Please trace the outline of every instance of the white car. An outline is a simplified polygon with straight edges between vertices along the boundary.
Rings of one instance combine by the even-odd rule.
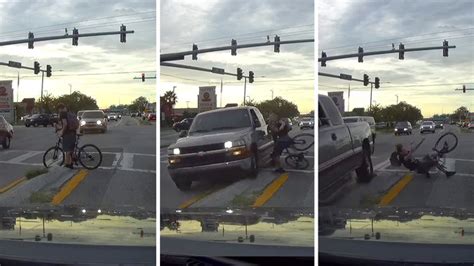
[[[424,121],[420,126],[420,133],[423,134],[424,132],[428,132],[435,133],[436,124],[432,121]]]
[[[107,118],[109,121],[112,120],[117,121],[118,119],[118,115],[115,113],[109,113],[107,117]]]
[[[13,137],[14,130],[13,132],[13,126],[2,116],[0,116],[0,143],[3,147],[5,149],[11,148],[10,147],[11,138]]]
[[[314,129],[314,119],[312,118],[302,118],[299,123],[299,125],[300,129],[309,128]]]

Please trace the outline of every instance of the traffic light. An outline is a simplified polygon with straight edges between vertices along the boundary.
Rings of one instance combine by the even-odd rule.
[[[237,51],[236,45],[237,47],[237,41],[234,39],[232,39],[231,44],[232,48],[231,49],[231,54],[232,56],[236,56],[237,54],[236,50]]]
[[[367,86],[369,83],[369,76],[366,74],[364,74],[363,78],[363,82],[364,86]]]
[[[34,64],[34,74],[38,74],[40,71],[40,66],[39,62],[35,61]]]
[[[74,28],[73,31],[72,45],[75,46],[79,45],[78,44],[78,39],[77,35],[79,34],[78,31],[78,29]]]
[[[249,71],[249,83],[253,83],[254,81],[254,75],[253,71]]]
[[[275,52],[279,53],[280,51],[280,46],[279,41],[280,43],[280,37],[277,35],[275,35],[274,42],[275,42],[274,47],[274,52]]]
[[[375,85],[375,87],[377,90],[380,86],[380,81],[378,77],[375,77],[375,83],[374,81]]]
[[[399,60],[404,60],[404,51],[399,51]],[[399,46],[399,50],[404,50],[405,48],[404,49],[404,44],[400,43]]]
[[[358,62],[361,63],[363,62],[363,55],[362,55],[364,51],[362,47],[359,47],[358,50],[359,55],[358,58]]]
[[[463,93],[466,93],[466,87],[467,86],[463,85]]]
[[[443,55],[444,57],[448,57],[448,41],[444,40],[443,43]]]
[[[145,75],[146,74],[142,73],[142,82],[145,82]]]
[[[31,32],[29,32],[28,35],[28,49],[33,49],[34,47],[34,43],[33,38],[34,40],[34,34]]]
[[[126,35],[125,30],[126,32],[126,26],[122,24],[120,27],[120,31],[123,33],[120,33],[120,42],[125,43],[126,41]]]
[[[327,57],[326,53],[323,51],[322,50],[321,59],[321,67],[326,67],[326,62],[325,58]]]
[[[198,50],[198,46],[195,44],[193,44],[193,49],[192,60],[197,60],[197,54],[198,53],[194,52]]]
[[[47,77],[51,77],[52,73],[52,69],[51,65],[47,65],[46,70],[46,75]]]
[[[243,75],[242,69],[241,68],[237,68],[237,80],[241,80]]]

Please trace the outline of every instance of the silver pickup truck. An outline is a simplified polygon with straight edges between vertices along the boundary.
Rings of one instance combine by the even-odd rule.
[[[193,181],[211,178],[224,178],[236,172],[244,172],[251,177],[256,177],[259,167],[267,164],[270,160],[270,155],[273,149],[273,140],[267,130],[267,126],[263,117],[259,110],[254,107],[231,107],[200,113],[194,119],[188,131],[183,131],[176,143],[168,146],[168,171],[179,190],[189,190]]]
[[[319,126],[318,130],[319,134],[319,192],[339,187],[352,171],[356,171],[358,182],[369,182],[373,176],[373,167],[371,158],[372,140],[372,135],[370,127],[367,122],[360,122],[345,124],[339,111],[330,97],[323,95],[319,95],[318,99],[319,121]]]

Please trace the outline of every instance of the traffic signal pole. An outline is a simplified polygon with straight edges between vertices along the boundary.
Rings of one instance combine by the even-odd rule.
[[[372,109],[372,97],[373,87],[373,83],[370,83],[371,87],[370,92],[370,100],[369,111],[373,110]]]
[[[44,78],[44,71],[42,71],[42,75],[41,90],[41,100],[43,100],[43,92]]]
[[[245,81],[244,82],[244,99],[243,104],[245,107],[246,95],[246,91],[247,77],[244,77]]]

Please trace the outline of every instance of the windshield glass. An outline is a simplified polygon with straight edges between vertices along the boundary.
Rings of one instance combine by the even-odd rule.
[[[100,112],[85,112],[82,114],[82,118],[84,119],[93,118],[97,118],[99,119],[104,118],[104,113]]]
[[[215,130],[226,129],[249,127],[251,126],[251,123],[248,110],[244,109],[237,109],[235,110],[225,110],[217,112],[211,112],[198,115],[193,121],[190,129],[188,133],[203,132],[207,132]]]
[[[406,122],[398,122],[396,125],[396,127],[406,127],[410,125]]]
[[[343,118],[344,122],[347,123],[354,123],[360,121],[356,118]]]
[[[423,122],[422,125],[433,125],[433,122],[429,121],[430,122]]]

